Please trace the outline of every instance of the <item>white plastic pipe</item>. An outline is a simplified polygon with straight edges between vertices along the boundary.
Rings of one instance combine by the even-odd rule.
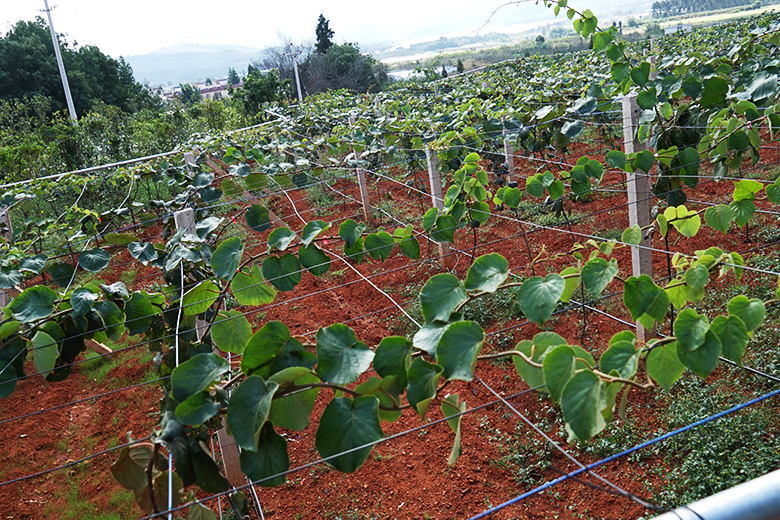
[[[780,520],[780,469],[763,476],[695,502],[687,506],[676,509],[654,518],[656,520]]]

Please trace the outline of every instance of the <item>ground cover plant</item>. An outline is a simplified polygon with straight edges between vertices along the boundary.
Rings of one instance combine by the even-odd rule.
[[[330,92],[288,109],[281,118],[243,132],[200,138],[184,147],[197,150],[92,177],[70,175],[5,185],[13,229],[3,257],[0,287],[18,292],[5,308],[0,331],[0,390],[12,414],[44,378],[47,391],[81,376],[106,381],[136,361],[119,363],[106,374],[96,371],[94,355],[83,355],[90,340],[151,352],[153,376],[144,375],[139,428],[100,451],[114,455],[109,471],[148,517],[216,518],[216,510],[245,514],[257,503],[287,518],[316,511],[322,517],[445,517],[516,514],[496,506],[563,473],[589,482],[537,497],[527,514],[573,518],[592,513],[587,505],[571,508],[596,487],[612,489],[594,515],[636,518],[651,509],[687,501],[739,481],[723,469],[723,481],[683,495],[684,482],[702,474],[701,462],[654,451],[612,468],[605,483],[578,467],[580,456],[591,462],[754,397],[771,398],[777,378],[771,341],[759,342],[776,325],[777,275],[750,230],[780,202],[780,185],[763,166],[779,123],[776,59],[780,26],[771,16],[663,40],[653,65],[640,45],[621,42],[615,28],[601,30],[593,13],[571,9],[563,0],[549,7],[568,15],[577,33],[593,41],[593,50],[556,59],[534,56],[474,75],[445,79],[436,89],[361,96]],[[752,441],[763,456],[756,473],[778,466],[771,400],[730,420],[740,434],[700,449],[721,452]],[[585,131],[590,126],[620,126],[619,97],[634,92],[639,108],[637,139],[650,147],[637,153],[615,148],[612,133]],[[655,210],[650,225],[626,227],[625,180],[653,172]],[[684,405],[703,380],[732,399],[713,399],[695,413]],[[630,254],[645,243],[653,247],[655,270],[634,275]],[[28,481],[31,467],[6,468],[0,490],[8,502],[10,485]],[[353,180],[355,168],[365,172],[372,186],[370,215]],[[761,364],[739,386],[725,374],[751,360]],[[419,486],[382,487],[381,482],[420,472]],[[436,162],[444,180],[438,201],[425,170]],[[659,476],[648,490],[633,466],[646,464]],[[439,489],[424,481],[431,465],[451,483]],[[231,473],[227,439],[237,444],[239,474]],[[82,470],[88,454],[56,463]],[[80,415],[68,435],[81,439],[85,421]],[[384,476],[361,483],[364,465]],[[451,244],[451,257],[437,258],[438,244]],[[123,418],[111,413],[111,429],[124,431]],[[515,148],[509,166],[504,143]],[[636,321],[649,332],[637,336]]]

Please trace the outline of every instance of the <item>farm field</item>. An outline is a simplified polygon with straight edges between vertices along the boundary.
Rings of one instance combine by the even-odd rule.
[[[163,157],[4,184],[11,233],[5,233],[0,285],[10,296],[0,326],[0,506],[5,518],[241,518],[648,518],[780,468],[778,400],[780,156],[777,58],[780,24],[774,12],[714,28],[662,38],[649,59],[647,42],[627,44],[588,11],[570,11],[564,0],[556,5],[595,49],[566,56],[534,56],[430,83],[409,83],[376,95],[355,95],[341,91],[312,97],[300,105],[273,107],[274,118],[243,130],[196,136]]]

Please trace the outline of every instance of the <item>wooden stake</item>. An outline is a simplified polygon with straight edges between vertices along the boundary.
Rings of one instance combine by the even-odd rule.
[[[438,157],[426,145],[425,150],[428,166],[429,179],[431,190],[432,205],[442,211],[444,205],[441,175],[438,169]],[[454,265],[450,244],[445,242],[438,243],[439,255],[443,265],[450,270]]]
[[[217,432],[218,436],[218,441],[221,448],[223,462],[225,469],[225,474],[229,482],[235,487],[243,486],[246,482],[240,463],[240,457],[237,444],[232,436],[230,436],[225,425]],[[195,211],[191,208],[187,208],[174,213],[174,220],[177,230],[182,228],[186,229],[185,233],[192,234],[196,233]],[[205,321],[197,318],[196,323],[196,334],[199,342],[201,340],[209,323]],[[218,353],[215,348],[215,353]]]

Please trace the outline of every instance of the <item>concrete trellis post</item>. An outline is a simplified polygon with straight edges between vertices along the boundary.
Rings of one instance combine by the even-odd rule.
[[[507,168],[507,182],[515,182],[514,163],[514,156],[513,147],[510,139],[505,136],[508,134],[506,127],[504,126],[503,130],[504,138],[504,146],[505,160]],[[502,118],[502,123],[504,122],[504,118]]]
[[[358,165],[356,169],[361,198],[363,206],[363,211],[366,222],[370,222],[372,218],[372,209],[370,203],[365,174],[365,171]],[[351,127],[355,122],[355,116],[349,116],[349,123]],[[358,155],[351,146],[351,150],[356,162],[358,161]]]
[[[649,172],[638,170],[633,173],[627,173],[627,184],[629,219],[629,227],[637,225],[643,228],[650,225],[651,219],[651,181]],[[646,150],[647,146],[637,140],[638,115],[640,110],[636,101],[636,94],[632,94],[623,98],[622,104],[625,154],[629,154]],[[631,246],[633,275],[638,276],[645,274],[652,277],[651,243],[649,238],[643,236],[639,246]],[[642,326],[637,324],[637,337],[644,342],[646,332]]]
[[[6,240],[10,240],[13,235],[10,218],[10,207],[5,206],[0,209],[0,236]],[[8,302],[8,291],[0,288],[0,309],[4,308]]]
[[[441,175],[438,169],[438,156],[426,146],[425,151],[427,160],[430,186],[431,188],[431,195],[433,206],[440,210],[444,208],[444,203],[442,187]],[[448,268],[452,268],[453,264],[450,243],[438,243],[439,255],[443,265]]]

